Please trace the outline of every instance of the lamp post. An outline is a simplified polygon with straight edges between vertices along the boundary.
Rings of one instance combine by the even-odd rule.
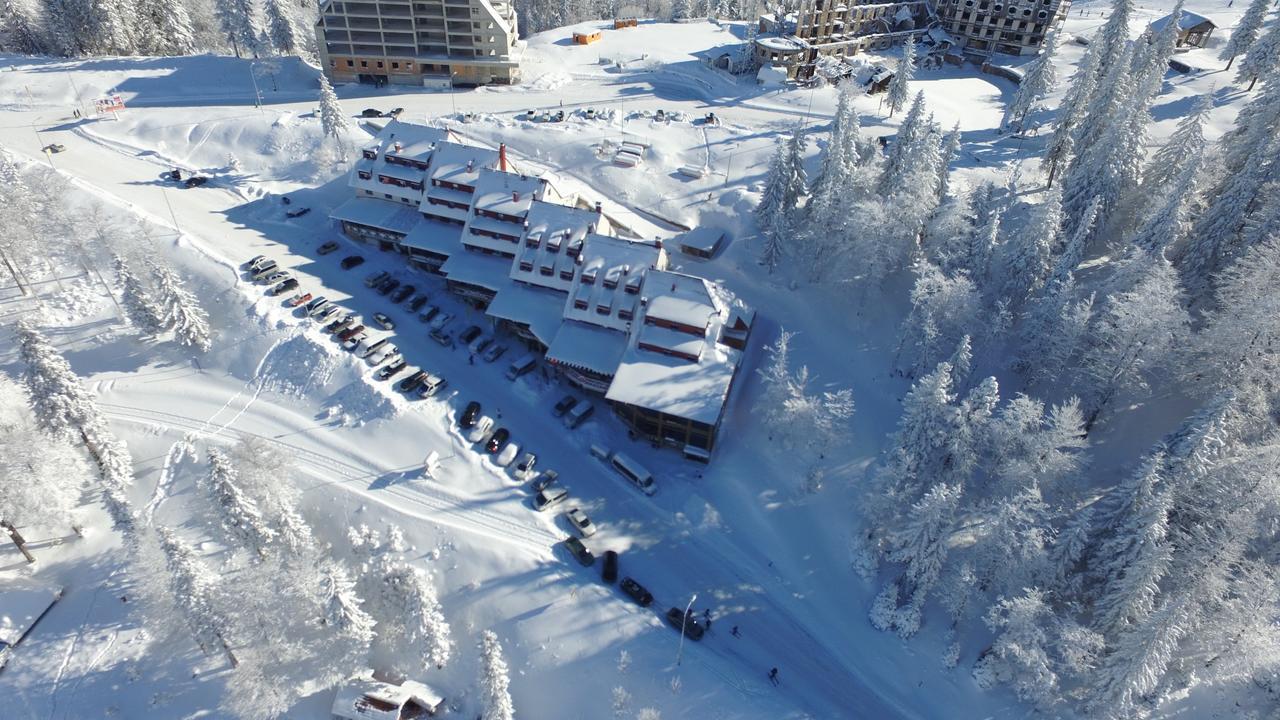
[[[677,665],[678,667],[681,663],[683,644],[685,633],[685,629],[692,605],[696,599],[697,595],[695,592],[691,597],[682,618],[680,639],[677,656]]]

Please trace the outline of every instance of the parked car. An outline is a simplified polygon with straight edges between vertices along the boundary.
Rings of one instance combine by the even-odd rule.
[[[620,452],[614,453],[609,462],[619,474],[647,495],[651,496],[656,493],[657,488],[653,477],[646,469],[633,459]]]
[[[388,271],[378,271],[367,276],[364,281],[365,286],[369,288],[373,288],[391,276]]]
[[[559,110],[552,116],[553,122],[562,122],[565,118],[565,113],[563,110]]]
[[[385,117],[389,117],[396,118],[400,116],[404,112],[404,108],[399,107],[385,113]]]
[[[649,591],[631,577],[624,577],[619,586],[622,591],[635,602],[643,607],[647,607],[653,602],[653,597]]]
[[[495,361],[505,353],[507,349],[505,345],[495,342],[494,342],[485,350],[482,356],[485,361],[490,363]]]
[[[300,217],[306,215],[312,210],[309,206],[295,209],[286,212],[286,216],[291,219]]]
[[[389,379],[399,373],[407,366],[407,362],[402,358],[394,361],[384,366],[377,371],[376,377],[380,380],[384,381]]]
[[[282,271],[276,271],[262,280],[265,285],[274,285],[287,279],[292,276],[288,272]]]
[[[595,534],[596,528],[587,515],[579,508],[572,508],[565,513],[567,521],[585,538]]]
[[[316,296],[305,304],[305,311],[309,313],[315,308],[329,302],[325,296]]]
[[[531,484],[531,489],[535,492],[541,492],[555,483],[558,479],[558,473],[554,470],[543,470]]]
[[[481,409],[480,402],[472,401],[468,403],[463,412],[459,417],[458,423],[461,428],[466,429],[472,427],[475,423]]]
[[[45,146],[44,151],[51,154],[57,153],[61,153],[66,151],[65,145],[58,143],[53,143]]]
[[[319,314],[313,317],[318,323],[325,323],[337,317],[343,310],[341,307],[335,304],[331,304]]]
[[[452,338],[445,332],[439,329],[434,329],[429,332],[429,337],[434,340],[439,344],[445,347],[450,347],[453,343]]]
[[[416,292],[416,287],[413,285],[404,285],[391,296],[391,300],[397,304],[402,302],[411,296]]]
[[[334,304],[327,300],[315,306],[308,311],[308,315],[314,318],[321,314]]]
[[[498,428],[488,440],[486,444],[486,451],[492,454],[496,454],[505,447],[510,437],[510,432],[505,428]]]
[[[441,312],[431,321],[431,327],[437,329],[442,329],[454,319],[454,314],[447,312]]]
[[[594,107],[587,107],[584,112],[584,117],[587,119],[594,119],[596,115],[596,111]]]
[[[564,501],[568,498],[568,492],[565,488],[559,487],[552,487],[541,491],[536,494],[533,501],[534,508],[539,511],[544,511]]]
[[[430,305],[417,316],[419,320],[424,323],[428,323],[439,314],[440,308],[434,305]]]
[[[602,580],[607,583],[612,584],[617,580],[618,568],[618,555],[616,551],[608,550],[604,554],[604,561],[602,571]]]
[[[435,395],[448,384],[445,378],[428,373],[421,386],[421,397],[426,398],[431,397]]]
[[[571,395],[566,395],[557,402],[553,407],[553,416],[558,417],[562,417],[567,412],[574,407],[577,402],[577,399]]]
[[[593,404],[585,400],[575,404],[564,416],[565,425],[570,428],[576,428],[590,416],[594,410]]]
[[[473,443],[480,443],[487,440],[493,429],[494,422],[492,418],[488,416],[481,416],[472,427],[471,431],[468,435],[468,440]]]
[[[474,339],[469,346],[469,352],[476,355],[481,355],[486,348],[492,343],[493,339],[490,335],[484,334]]]
[[[329,325],[325,327],[325,331],[331,334],[340,333],[355,322],[355,316],[349,315],[344,317],[335,319]]]
[[[327,255],[339,249],[339,242],[330,240],[317,247],[317,254],[322,255]]]
[[[358,255],[346,256],[341,262],[340,265],[342,269],[347,270],[351,269],[363,264],[364,258]]]
[[[278,284],[268,291],[272,295],[276,295],[276,296],[295,290],[299,287],[298,281],[294,278],[289,278]]]
[[[258,255],[253,258],[246,263],[245,262],[245,267],[252,270],[256,270],[261,265],[271,259],[267,256],[263,255]]]
[[[481,328],[475,325],[469,326],[458,335],[458,342],[465,345],[470,343],[480,336],[482,332]]]
[[[384,296],[388,295],[401,285],[400,281],[395,278],[388,278],[378,285],[375,289],[378,293]]]
[[[202,186],[208,182],[209,178],[204,176],[193,176],[188,178],[184,182],[184,186],[187,188],[192,188]]]
[[[700,641],[706,631],[692,613],[686,614],[684,609],[673,607],[666,612],[665,616],[669,624],[678,631],[683,631],[684,635],[693,641]]]
[[[362,324],[355,324],[337,334],[337,339],[339,342],[344,343],[349,339],[354,336],[365,331],[366,327]]]
[[[512,381],[525,374],[534,370],[536,366],[537,357],[532,354],[526,354],[513,361],[506,371],[505,376]]]
[[[382,348],[389,345],[389,338],[383,338],[367,344],[357,350],[357,357],[366,358]]]
[[[494,463],[501,467],[507,467],[515,460],[520,451],[519,445],[515,443],[508,443],[496,457]]]
[[[595,559],[593,555],[578,538],[571,537],[564,539],[563,544],[566,549],[579,563],[585,567],[589,567],[594,564]]]
[[[386,314],[379,312],[375,312],[372,317],[375,323],[379,325],[384,330],[389,331],[393,330],[395,326],[393,321]]]
[[[256,281],[260,280],[275,272],[280,271],[277,263],[273,260],[268,260],[263,263],[250,269],[251,278]]]
[[[376,367],[389,359],[400,356],[399,350],[393,345],[387,344],[369,354],[365,358],[369,365]]]
[[[419,295],[411,300],[407,306],[407,309],[411,312],[417,312],[424,306],[428,299],[428,297],[425,293]]]
[[[368,335],[362,332],[351,336],[342,342],[342,348],[347,351],[353,351],[368,339]]]
[[[362,111],[360,116],[366,118],[377,118],[382,117],[383,113],[379,110],[372,108],[367,108]]]
[[[536,463],[536,455],[531,452],[525,452],[520,458],[515,467],[515,473],[518,478],[523,478],[533,471]]]
[[[412,392],[419,387],[428,374],[425,370],[418,370],[400,382],[398,388],[401,391],[407,393]]]

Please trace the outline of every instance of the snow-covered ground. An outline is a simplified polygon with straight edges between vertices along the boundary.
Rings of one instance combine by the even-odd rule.
[[[408,401],[339,349],[310,322],[241,276],[239,263],[265,253],[296,273],[305,288],[368,316],[390,305],[360,283],[373,270],[392,269],[468,321],[481,319],[448,296],[437,279],[410,273],[394,258],[340,239],[343,251],[319,257],[317,245],[338,237],[325,215],[348,196],[343,178],[316,164],[315,72],[291,62],[272,67],[216,57],[47,61],[6,58],[0,77],[0,143],[28,160],[46,162],[38,149],[55,141],[68,149],[47,159],[77,192],[179,231],[158,239],[156,250],[184,269],[214,318],[215,350],[197,357],[175,346],[139,344],[104,296],[72,305],[46,281],[44,314],[76,371],[91,382],[114,429],[129,445],[139,473],[132,500],[148,519],[181,526],[198,511],[193,479],[203,466],[173,452],[181,442],[211,448],[253,434],[289,451],[304,487],[304,512],[325,541],[342,547],[348,525],[404,528],[414,562],[432,573],[461,650],[458,660],[421,677],[474,716],[478,633],[491,628],[502,638],[512,670],[512,691],[521,717],[607,717],[612,687],[626,687],[635,705],[680,718],[1017,717],[1029,712],[1003,689],[980,691],[966,671],[944,671],[939,661],[943,628],[927,625],[909,645],[869,627],[864,613],[876,588],[850,571],[849,540],[856,485],[895,421],[905,384],[888,372],[900,308],[857,305],[827,289],[782,287],[758,268],[746,218],[778,135],[804,123],[821,144],[836,100],[833,89],[766,91],[705,68],[696,54],[737,42],[743,27],[696,23],[607,30],[598,45],[572,46],[568,27],[531,37],[522,86],[449,93],[341,86],[345,109],[406,107],[406,119],[443,123],[474,142],[507,144],[518,162],[554,175],[556,185],[602,200],[643,235],[670,234],[680,223],[721,225],[735,238],[715,262],[677,261],[727,285],[761,313],[713,463],[705,468],[627,440],[622,425],[603,412],[574,433],[551,421],[550,406],[566,389],[534,373],[512,385],[500,375],[505,363],[469,365],[464,354],[432,344],[415,318],[395,307],[396,341],[410,362],[448,377],[449,390],[432,400]],[[128,579],[104,512],[86,507],[87,540],[52,531],[32,536],[41,562],[29,568],[11,546],[0,547],[0,578],[33,575],[66,586],[66,593],[0,677],[13,717],[213,717],[229,669],[201,655],[189,639],[157,633],[129,597]],[[857,402],[850,441],[832,461],[838,472],[820,494],[807,494],[788,457],[752,418],[760,351],[783,326],[798,333],[792,347],[821,384],[851,386]],[[658,599],[644,611],[552,546],[570,531],[563,519],[529,509],[529,494],[456,434],[452,417],[475,398],[551,469],[602,529],[587,546],[620,551],[622,571],[646,584]],[[939,123],[963,129],[959,178],[1003,182],[1039,153],[1044,137],[1017,139],[995,132],[1012,85],[967,66],[920,73],[917,81]],[[1210,138],[1227,129],[1243,98],[1216,70],[1223,29],[1210,47],[1180,56],[1206,72],[1169,76],[1154,109],[1158,143],[1199,93],[1216,92]],[[654,499],[643,498],[588,454],[591,442],[624,450],[654,471],[661,489]],[[687,645],[677,666],[677,636],[658,615],[693,596],[716,617],[710,637]],[[74,119],[72,107],[114,90],[131,106],[116,119]],[[607,146],[632,137],[651,144],[643,167],[614,167]],[[1065,31],[1087,36],[1099,25],[1102,2],[1077,3]],[[870,96],[857,101],[868,133],[891,134],[896,125]],[[207,187],[183,190],[160,178],[174,164],[213,175]],[[1244,7],[1192,1],[1188,6],[1229,27]],[[306,697],[291,717],[325,718],[332,692]],[[6,322],[34,309],[8,286],[0,300]],[[517,119],[527,110],[562,108],[571,116],[562,124]],[[1060,76],[1067,77],[1084,48],[1069,41],[1062,46]],[[433,449],[444,458],[438,479],[422,477],[421,460]],[[370,258],[358,271],[342,272],[337,259],[356,250]],[[288,220],[279,194],[313,212]],[[675,172],[687,163],[710,168],[696,181]],[[571,112],[585,107],[607,110],[607,119],[588,120]],[[692,123],[710,111],[722,119],[719,128]],[[680,114],[669,123],[643,116],[659,109]],[[1145,20],[1166,14],[1163,4],[1140,11]],[[1141,428],[1128,428],[1138,445],[1151,442]],[[780,688],[765,678],[770,667],[780,669]],[[255,108],[255,81],[265,103]]]

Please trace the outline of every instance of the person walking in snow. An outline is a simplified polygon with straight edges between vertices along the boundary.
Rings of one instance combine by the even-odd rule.
[[[778,673],[779,672],[777,667],[773,667],[769,673],[768,678],[774,686],[779,686]]]
[[[710,630],[712,621],[711,613],[709,609],[704,609],[704,621],[707,630]]]
[[[732,627],[731,631],[731,635],[735,637],[740,637],[739,629],[740,628],[736,625]]]

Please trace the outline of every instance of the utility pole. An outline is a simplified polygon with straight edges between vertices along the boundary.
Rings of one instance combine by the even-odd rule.
[[[683,645],[685,633],[685,629],[692,605],[696,599],[697,595],[695,592],[691,597],[682,618],[680,639],[676,661],[678,667],[681,663]]]

